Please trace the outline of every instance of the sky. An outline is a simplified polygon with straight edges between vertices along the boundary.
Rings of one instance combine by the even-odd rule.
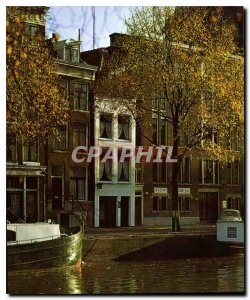
[[[93,7],[89,6],[82,7],[78,6],[51,6],[49,12],[46,24],[46,32],[49,38],[53,32],[59,33],[61,39],[67,39],[69,38],[78,39],[78,29],[80,29],[81,34],[80,38],[82,42],[81,50],[89,50],[93,49],[93,46],[96,48],[109,46],[109,35],[115,32],[126,33],[126,27],[124,23],[124,20],[129,17],[134,7],[118,6],[97,6]],[[94,9],[95,21],[95,35],[93,33],[93,11]],[[93,45],[93,36],[95,36],[94,43]]]

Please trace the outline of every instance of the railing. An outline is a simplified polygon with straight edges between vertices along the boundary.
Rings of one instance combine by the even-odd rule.
[[[28,244],[35,243],[43,241],[54,240],[62,237],[63,236],[67,237],[69,235],[65,234],[62,234],[58,235],[52,236],[37,238],[24,240],[14,241],[9,241],[8,240],[7,245],[11,245]]]

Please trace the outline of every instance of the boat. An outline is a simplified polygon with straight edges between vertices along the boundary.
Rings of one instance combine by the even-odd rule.
[[[81,227],[74,228],[67,232],[65,230],[62,234],[61,226],[58,224],[52,224],[44,222],[38,222],[36,223],[15,223],[7,224],[7,265],[8,271],[39,269],[58,268],[68,266],[76,266],[81,264],[82,250],[82,232]]]
[[[244,249],[244,233],[245,225],[240,214],[239,210],[233,209],[224,209],[221,213],[221,217],[217,222],[217,240],[219,243],[234,249],[239,250]]]

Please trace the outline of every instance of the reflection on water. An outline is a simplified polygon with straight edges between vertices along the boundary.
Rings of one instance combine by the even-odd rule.
[[[13,294],[112,294],[116,293],[120,294],[135,293],[174,293],[207,292],[244,292],[244,254],[238,254],[238,256],[208,259],[189,259],[171,260],[162,262],[158,261],[144,262],[108,262],[88,263],[83,266],[82,270],[68,269],[49,271],[13,273],[8,274],[8,293]]]

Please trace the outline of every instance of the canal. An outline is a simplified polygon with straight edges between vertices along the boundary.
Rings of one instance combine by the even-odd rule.
[[[50,271],[16,272],[8,274],[8,293],[11,294],[109,294],[172,293],[209,293],[244,292],[244,254],[242,253],[233,256],[214,258],[180,259],[164,261],[126,262],[118,262],[110,261],[89,263],[83,264],[81,270],[71,269],[65,269]]]

